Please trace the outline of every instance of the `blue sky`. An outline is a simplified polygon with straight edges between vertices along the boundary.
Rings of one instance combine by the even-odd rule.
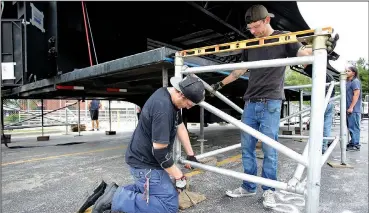
[[[340,39],[336,47],[336,51],[341,57],[336,61],[331,63],[335,68],[341,70],[341,68],[345,66],[347,61],[352,60],[356,60],[363,56],[368,62],[368,2],[297,2],[301,14],[311,29],[322,27],[330,26],[334,28],[335,32],[339,34]]]

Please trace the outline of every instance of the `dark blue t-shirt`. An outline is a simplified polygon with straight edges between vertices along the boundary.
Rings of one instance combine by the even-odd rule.
[[[93,100],[92,99],[91,104],[90,110],[98,110],[99,109],[100,101],[98,100]]]
[[[359,80],[360,79],[354,78],[352,81],[348,80],[347,79],[346,86],[346,108],[348,109],[350,106],[351,105],[355,90],[360,90],[360,94],[358,99],[353,109],[353,113],[361,113],[362,103],[362,95],[361,84]]]
[[[172,103],[170,94],[165,86],[155,91],[149,98],[143,106],[138,124],[132,136],[131,141],[126,151],[125,159],[127,164],[135,168],[154,169],[160,169],[162,168],[153,155],[153,142],[164,144],[168,144],[168,149],[171,153],[177,130],[178,125],[182,123],[182,120],[180,112]]]

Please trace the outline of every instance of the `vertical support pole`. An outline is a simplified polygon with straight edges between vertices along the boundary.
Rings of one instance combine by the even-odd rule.
[[[65,121],[66,133],[64,134],[68,135],[68,108],[66,107],[65,110]],[[67,101],[65,101],[65,106],[68,106],[67,105]]]
[[[1,110],[0,115],[0,121],[1,119],[0,123],[1,127],[0,130],[1,136],[1,140],[5,140],[4,141],[6,140],[4,134],[3,127],[4,129],[4,121],[3,106],[3,98],[0,97],[0,108],[1,106],[0,112]]]
[[[78,135],[81,136],[80,133],[80,100],[78,100]]]
[[[175,77],[178,77],[182,78],[182,76],[181,72],[184,65],[184,61],[182,57],[180,56],[178,52],[176,52],[175,57]],[[176,136],[175,143],[175,153],[174,151],[175,160],[177,163],[181,156],[181,145],[179,140]],[[181,113],[182,115],[182,111],[181,109]]]
[[[300,93],[300,99],[299,106],[299,110],[302,111],[303,105],[303,91],[301,88]],[[302,135],[303,127],[303,116],[304,115],[300,114],[299,119],[300,120],[299,125],[300,131],[300,135]]]
[[[110,98],[108,104],[109,102],[109,131],[111,131],[111,101]]]
[[[87,100],[85,100],[84,104],[85,102],[84,106],[85,104],[85,119],[84,119],[86,122],[87,125],[88,117],[88,107]]]
[[[200,143],[200,153],[203,154],[204,150],[204,140],[205,142],[204,135],[204,108],[200,106],[200,141],[199,139]]]
[[[105,134],[108,135],[116,135],[116,131],[112,131],[111,129],[112,125],[112,121],[111,116],[112,118],[111,105],[111,101],[109,98],[108,102],[109,110],[108,108],[109,116],[109,131],[105,131]],[[117,111],[117,115],[118,129],[119,127],[119,111]],[[137,121],[135,118],[135,127],[137,126],[136,121]],[[133,112],[137,112],[136,106],[135,107],[135,111]],[[106,112],[105,110],[104,112]]]
[[[163,66],[162,69],[162,75],[163,87],[168,87],[168,69]]]
[[[347,77],[345,71],[344,71],[340,73],[340,98],[341,96],[340,103],[340,135],[341,141],[340,139],[341,157],[341,165],[346,165],[346,147],[348,140],[347,123],[346,104],[346,85]]]
[[[287,106],[288,110],[287,108],[288,116],[290,116],[290,97],[288,97]],[[290,119],[288,119],[287,123],[288,121],[288,132],[290,129]]]
[[[321,110],[321,104],[325,102],[325,94],[321,91],[325,91],[325,84],[327,65],[327,52],[325,43],[327,39],[327,36],[317,35],[322,31],[318,28],[315,32],[316,37],[313,38],[313,51],[314,57],[312,79],[311,113],[311,125],[309,135],[308,159],[307,182],[307,195],[306,213],[314,213],[318,212],[320,191],[321,169],[322,148],[324,116],[324,110]]]
[[[42,136],[44,136],[44,102],[42,98],[41,101],[41,116],[42,130]]]

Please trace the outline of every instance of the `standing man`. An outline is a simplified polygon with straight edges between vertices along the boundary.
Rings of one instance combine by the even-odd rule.
[[[273,67],[269,68],[250,69],[250,73],[247,91],[244,96],[245,103],[244,110],[242,117],[242,122],[275,140],[278,141],[278,137],[281,107],[281,102],[285,99],[284,88],[285,67]],[[267,47],[248,49],[242,52],[242,61],[254,61],[301,56],[305,56],[312,55],[312,48],[306,48],[300,43],[291,43],[280,45]],[[271,27],[270,22],[274,14],[269,13],[265,7],[261,5],[254,5],[248,9],[245,15],[245,20],[249,31],[257,38],[281,34],[285,32],[275,30]],[[257,139],[241,130],[241,137],[242,159],[245,174],[257,176],[257,165],[255,153]],[[278,154],[275,149],[263,143],[262,148],[264,155],[262,173],[262,177],[273,180],[277,180],[277,174]],[[251,196],[256,194],[257,187],[255,183],[244,181],[239,188],[225,193],[231,197],[238,197]],[[263,207],[272,208],[276,206],[274,195],[275,189],[267,186],[262,186],[263,192]],[[234,81],[244,74],[247,70],[234,70],[231,74],[221,81],[211,86],[215,91]],[[338,34],[335,39],[331,38],[327,43],[328,53],[333,52]]]
[[[100,100],[96,100],[94,99],[89,103],[90,117],[91,115],[92,129],[89,131],[94,131],[95,127],[95,122],[96,124],[96,130],[99,131],[99,123],[98,118],[99,114],[99,110],[101,107],[101,105]]]
[[[347,145],[347,150],[356,151],[360,151],[360,128],[361,114],[362,100],[361,87],[361,83],[358,77],[358,71],[356,67],[351,66],[346,69],[347,78],[346,89],[346,97],[347,119],[347,124],[351,138],[350,142]]]
[[[176,135],[181,142],[187,155],[187,159],[193,161],[198,162],[194,156],[195,155],[192,148],[187,130],[182,121],[180,109],[185,108],[189,109],[196,104],[204,100],[205,94],[204,84],[197,78],[188,76],[182,80],[176,77],[172,77],[170,81],[173,87],[163,87],[157,90],[151,96],[146,102],[142,109],[139,121],[126,152],[125,159],[130,168],[131,174],[134,179],[134,184],[118,187],[113,183],[97,201],[92,211],[98,213],[111,208],[112,212],[118,211],[122,212],[139,213],[143,212],[158,213],[176,213],[179,208],[178,192],[184,190],[187,183],[184,175],[174,162],[172,151]],[[175,178],[175,183],[173,184],[171,177]]]

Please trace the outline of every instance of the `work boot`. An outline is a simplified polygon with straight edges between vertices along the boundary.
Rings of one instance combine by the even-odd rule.
[[[93,194],[90,195],[82,206],[78,211],[77,213],[84,213],[90,206],[94,205],[98,198],[102,195],[103,195],[105,189],[107,185],[103,180],[98,186],[95,190],[94,188]]]
[[[252,196],[256,194],[256,190],[255,192],[250,192],[246,190],[242,187],[240,187],[232,191],[230,190],[226,191],[226,194],[230,197],[237,198],[247,196]]]
[[[110,183],[112,184],[107,185],[107,186],[103,195],[99,197],[92,209],[92,213],[102,213],[106,210],[110,210],[111,208],[113,197],[118,187],[118,185],[114,182]]]

